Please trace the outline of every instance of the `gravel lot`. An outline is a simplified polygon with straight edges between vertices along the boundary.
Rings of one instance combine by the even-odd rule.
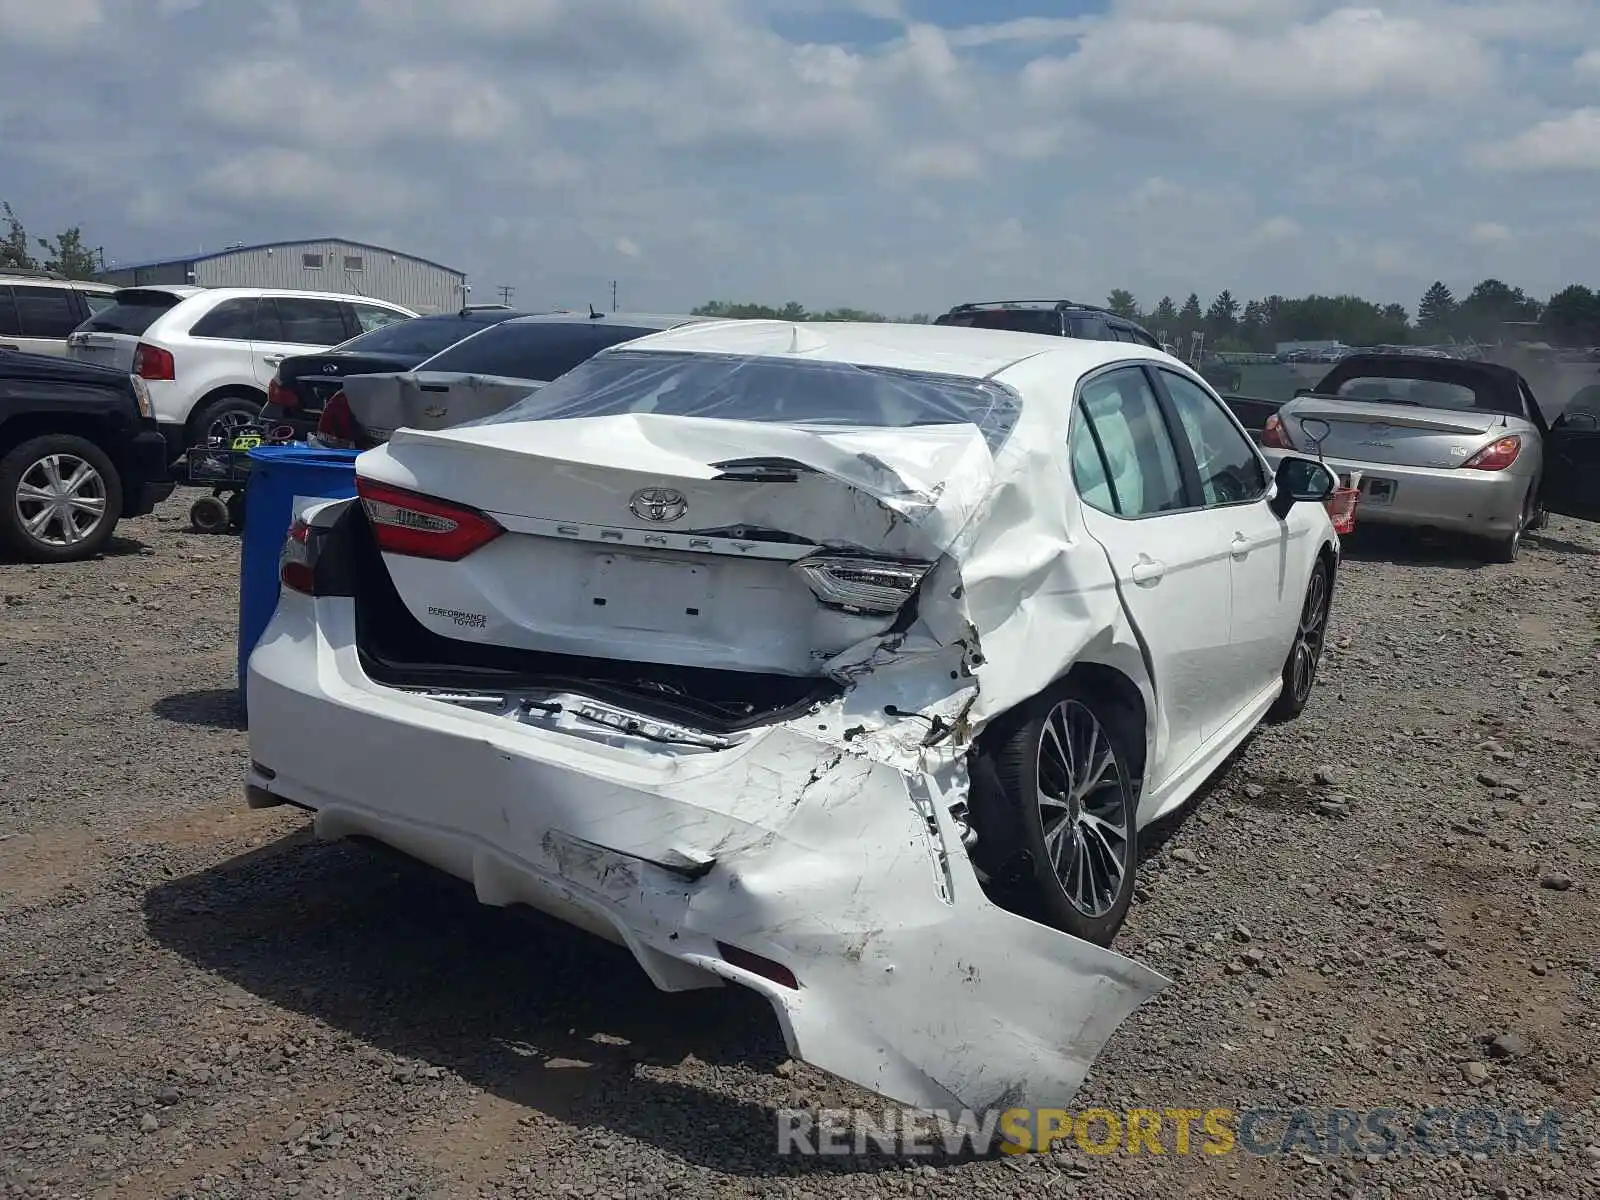
[[[1490,1107],[1562,1114],[1560,1155],[1090,1155],[1079,1149],[1011,1160],[777,1159],[774,1107],[882,1103],[787,1061],[769,1009],[742,991],[661,996],[619,950],[476,903],[454,883],[369,848],[311,843],[295,811],[248,812],[240,795],[246,742],[232,696],[238,539],[188,534],[183,492],[149,518],[131,522],[103,560],[64,569],[0,564],[0,1196],[1173,1196],[1306,1197],[1600,1196],[1600,958],[1596,919],[1600,535],[1559,519],[1511,566],[1475,567],[1444,549],[1365,539],[1350,542],[1322,684],[1301,723],[1261,734],[1151,855],[1121,948],[1177,980],[1125,1026],[1104,1053],[1081,1102],[1112,1107]]]

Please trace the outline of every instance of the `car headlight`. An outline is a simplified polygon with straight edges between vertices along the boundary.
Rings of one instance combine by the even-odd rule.
[[[129,377],[132,383],[137,406],[141,416],[153,419],[154,415],[153,406],[147,384],[144,379],[137,375],[130,375]]]

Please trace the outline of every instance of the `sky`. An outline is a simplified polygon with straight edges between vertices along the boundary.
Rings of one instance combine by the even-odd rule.
[[[243,242],[338,236],[405,250],[467,271],[479,302],[509,283],[519,306],[608,306],[614,278],[622,308],[675,312],[713,298],[928,313],[977,298],[1067,298],[1101,303],[1111,287],[1128,287],[1148,309],[1163,295],[1354,293],[1411,307],[1434,278],[1463,295],[1479,278],[1498,277],[1542,297],[1574,281],[1600,287],[1600,0],[931,0],[0,0],[0,191],[35,234],[80,224],[89,241],[124,262]]]

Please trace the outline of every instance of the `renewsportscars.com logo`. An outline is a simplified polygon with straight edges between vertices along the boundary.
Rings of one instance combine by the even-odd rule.
[[[892,1107],[877,1112],[861,1109],[777,1110],[777,1150],[780,1155],[968,1155],[1039,1153],[1074,1147],[1090,1155],[1137,1154],[1218,1156],[1241,1152],[1263,1158],[1301,1154],[1330,1157],[1511,1154],[1559,1150],[1561,1115],[1549,1110],[1531,1117],[1519,1111],[1492,1108],[1450,1109],[1245,1108],[1013,1109],[953,1113]]]

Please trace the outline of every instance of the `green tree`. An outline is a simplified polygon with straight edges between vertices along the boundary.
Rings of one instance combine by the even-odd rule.
[[[1479,282],[1459,305],[1454,326],[1456,332],[1481,341],[1497,340],[1506,322],[1538,321],[1542,308],[1539,302],[1526,296],[1520,287],[1513,287],[1500,280],[1491,278]]]
[[[1121,288],[1111,290],[1107,298],[1107,308],[1117,315],[1132,320],[1138,321],[1142,315],[1137,301],[1132,292]]]
[[[1202,328],[1204,319],[1197,293],[1191,293],[1185,301],[1178,313],[1177,322],[1178,333],[1184,344],[1183,348],[1186,355],[1188,351],[1187,344],[1192,334]]]
[[[1215,299],[1206,313],[1206,326],[1210,337],[1218,339],[1231,336],[1237,327],[1240,304],[1233,296],[1231,291],[1224,289]]]
[[[46,254],[43,264],[44,269],[55,272],[69,279],[91,279],[97,271],[103,269],[104,257],[102,247],[88,247],[84,243],[80,227],[74,226],[60,233],[54,240],[39,238],[38,245]]]
[[[32,269],[38,265],[29,252],[29,242],[24,228],[8,202],[0,201],[0,224],[4,224],[5,232],[0,238],[0,267]]]
[[[1561,345],[1579,346],[1600,343],[1600,294],[1581,284],[1573,284],[1553,294],[1543,308],[1542,323],[1549,340]]]
[[[1441,281],[1435,281],[1425,292],[1417,308],[1417,324],[1420,329],[1432,335],[1448,334],[1456,312],[1457,305],[1451,290]]]
[[[1170,296],[1162,296],[1151,317],[1152,323],[1160,329],[1173,330],[1178,320],[1178,310]]]

